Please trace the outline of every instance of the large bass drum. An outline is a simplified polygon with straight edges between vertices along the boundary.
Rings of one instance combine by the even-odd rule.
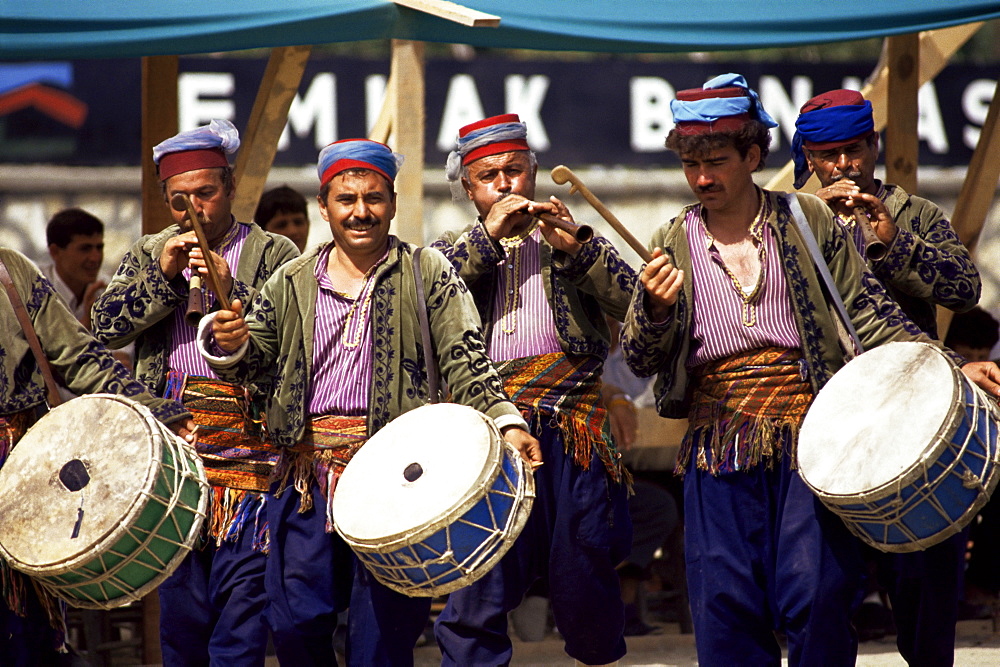
[[[798,463],[801,476],[823,503],[842,518],[853,533],[877,549],[889,552],[907,552],[925,549],[961,531],[987,501],[998,482],[997,467],[998,410],[994,401],[975,385],[936,347],[922,343],[896,343],[884,345],[858,356],[841,369],[818,394],[803,423],[798,444]]]
[[[534,479],[518,453],[504,440],[492,420],[471,407],[444,403],[422,406],[393,420],[362,446],[345,468],[334,493],[333,514],[336,530],[380,583],[411,597],[434,597],[466,586],[485,574],[508,550],[525,525],[534,499]]]
[[[93,394],[74,399],[48,412],[21,439],[0,471],[0,553],[10,566],[32,577],[47,590],[76,607],[107,609],[140,599],[172,573],[195,544],[205,516],[209,492],[200,460],[191,448],[152,416],[146,407],[124,396]]]

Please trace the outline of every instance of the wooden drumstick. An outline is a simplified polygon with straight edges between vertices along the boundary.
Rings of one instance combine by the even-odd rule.
[[[643,261],[648,263],[652,260],[652,256],[645,246],[634,237],[624,224],[619,221],[611,212],[579,179],[567,166],[559,165],[552,169],[551,178],[557,184],[571,183],[570,193],[579,192],[591,205],[618,233],[639,256]]]
[[[872,227],[866,211],[863,207],[857,206],[853,208],[853,213],[856,224],[860,226],[864,238],[866,243],[865,250],[865,255],[866,259],[873,261],[881,260],[887,254],[888,248],[877,235]]]
[[[593,229],[588,225],[571,222],[548,213],[540,212],[532,215],[540,220],[546,223],[565,231],[573,236],[578,243],[588,243],[593,237]]]
[[[213,261],[211,261],[210,246],[199,217],[188,195],[177,193],[171,199],[171,207],[178,211],[186,211],[194,230],[208,270],[209,286],[215,294],[222,308],[226,310],[231,310],[231,304],[228,298],[220,288],[221,282]]]

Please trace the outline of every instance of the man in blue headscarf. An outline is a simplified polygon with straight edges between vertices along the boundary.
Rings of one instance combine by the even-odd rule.
[[[813,397],[845,361],[819,275],[791,210],[800,207],[802,223],[814,234],[846,311],[865,349],[895,340],[934,342],[911,323],[873,278],[822,200],[811,195],[787,195],[757,188],[751,175],[763,166],[774,124],[741,75],[718,76],[700,89],[679,91],[671,106],[676,124],[665,144],[679,155],[688,184],[699,200],[655,232],[650,243],[653,258],[641,272],[622,334],[622,350],[627,363],[638,376],[658,375],[654,391],[661,416],[689,419],[689,428],[678,456],[677,471],[684,475],[685,556],[699,665],[778,665],[782,656],[774,632],[787,636],[789,665],[854,665],[858,647],[850,616],[860,602],[863,565],[857,541],[843,523],[819,502],[796,473],[797,433]],[[997,395],[998,368],[965,367],[990,394]]]
[[[888,250],[883,258],[868,261],[869,267],[906,314],[929,335],[937,338],[936,305],[963,313],[976,305],[981,291],[980,275],[942,210],[933,203],[875,178],[875,166],[879,151],[879,135],[874,129],[871,103],[853,90],[834,90],[815,96],[801,108],[793,144],[797,188],[801,188],[811,173],[816,174],[822,187],[815,193],[834,211],[836,219],[864,256],[867,243],[858,225],[869,223]],[[889,593],[900,652],[911,665],[951,665],[954,657],[954,640],[968,531],[963,531],[924,551],[896,554],[870,551],[878,564],[879,580]],[[856,219],[854,207],[861,207],[863,215]]]
[[[264,286],[243,320],[241,303],[203,322],[203,334],[215,344],[203,348],[211,364],[224,377],[244,382],[276,372],[281,379],[267,407],[269,434],[283,452],[266,505],[271,542],[267,565],[268,614],[280,663],[299,666],[336,664],[332,642],[337,613],[350,604],[347,662],[357,666],[413,664],[413,647],[428,621],[430,598],[405,596],[380,584],[361,564],[356,567],[344,541],[333,532],[332,499],[340,473],[365,441],[394,418],[429,401],[429,392],[424,360],[433,352],[422,348],[414,270],[414,247],[390,234],[389,227],[397,207],[393,183],[402,159],[381,143],[354,138],[329,145],[319,154],[319,209],[334,238],[286,265]],[[424,249],[419,259],[437,364],[455,402],[470,405],[494,420],[506,439],[530,461],[540,461],[537,444],[514,405],[507,400],[499,378],[489,362],[472,298],[450,263],[436,250]]]
[[[117,349],[135,342],[135,375],[155,393],[180,400],[192,412],[199,427],[196,445],[212,487],[205,546],[192,552],[159,590],[161,606],[161,640],[164,665],[219,664],[263,665],[268,631],[263,619],[266,531],[261,520],[263,497],[276,455],[263,438],[259,414],[266,387],[241,386],[221,380],[198,355],[195,328],[186,322],[192,275],[207,276],[207,261],[214,263],[221,283],[218,287],[230,298],[251,299],[277,267],[299,253],[286,237],[264,232],[257,224],[238,222],[230,212],[236,189],[229,158],[239,147],[238,131],[229,120],[213,120],[210,124],[179,133],[154,147],[153,154],[165,201],[174,223],[160,232],[140,238],[126,254],[108,288],[92,307],[94,334],[109,347]],[[208,257],[202,252],[186,210],[175,210],[170,201],[179,195],[187,197],[202,223],[209,247]],[[206,284],[201,305],[206,313],[217,307],[216,296]]]

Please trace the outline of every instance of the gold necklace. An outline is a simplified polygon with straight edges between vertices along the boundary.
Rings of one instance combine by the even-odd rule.
[[[763,285],[766,280],[767,264],[766,259],[767,255],[763,235],[764,197],[761,197],[760,205],[756,216],[749,229],[751,241],[756,237],[759,243],[758,252],[761,265],[759,276],[754,288],[747,294],[738,278],[729,268],[724,261],[720,263],[732,286],[741,300],[741,317],[743,325],[747,327],[754,327],[757,322],[757,316],[756,303],[762,291]],[[712,245],[714,245],[714,238],[707,228],[702,217],[704,229]]]
[[[521,250],[523,242],[535,231],[536,225],[532,224],[526,231],[516,237],[500,239],[500,244],[507,252],[507,261],[505,265],[512,273],[508,274],[509,278],[507,288],[507,292],[504,296],[504,306],[501,318],[501,330],[508,335],[515,333],[517,326],[517,308],[519,304],[519,290],[521,278]]]
[[[382,262],[378,262],[365,273],[363,287],[351,305],[344,320],[343,335],[341,339],[341,345],[346,348],[351,349],[357,348],[360,344],[372,297],[374,282],[373,278],[376,269]],[[353,339],[348,340],[352,323],[359,303],[362,303],[361,313],[358,318],[355,328]],[[337,293],[347,297],[347,295],[338,291]]]

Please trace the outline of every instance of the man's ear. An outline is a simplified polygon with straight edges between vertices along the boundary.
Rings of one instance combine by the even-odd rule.
[[[471,185],[467,179],[463,177],[461,180],[461,184],[469,200],[472,201],[473,199],[473,195]]]

